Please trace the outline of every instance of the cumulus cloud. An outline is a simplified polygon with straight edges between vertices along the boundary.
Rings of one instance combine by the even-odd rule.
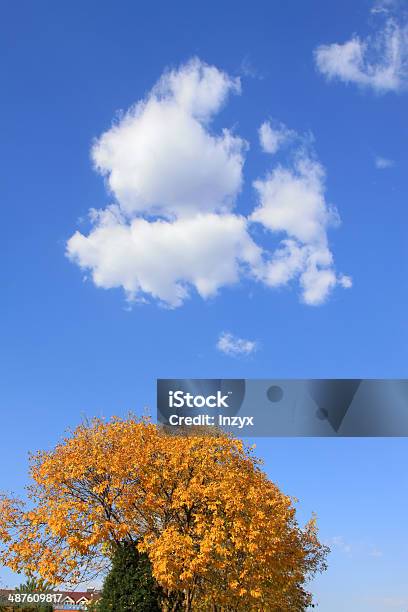
[[[172,71],[164,74],[147,98],[137,104],[115,125],[98,139],[91,152],[96,169],[105,177],[112,193],[124,212],[129,215],[144,213],[162,215],[166,217],[193,215],[199,212],[227,212],[232,208],[235,198],[241,187],[244,141],[226,129],[214,136],[206,127],[225,102],[229,93],[240,93],[240,82],[215,68],[194,60],[177,71]]]
[[[270,121],[266,121],[259,127],[259,138],[262,149],[264,152],[272,154],[276,153],[280,147],[296,136],[296,134],[293,130],[289,130],[283,123],[277,123],[273,126]]]
[[[172,307],[180,306],[189,295],[189,287],[193,286],[203,298],[214,296],[222,286],[236,283],[244,269],[256,269],[261,263],[261,250],[252,240],[247,231],[245,218],[237,215],[219,215],[208,213],[189,218],[183,218],[170,222],[162,219],[151,221],[141,218],[135,218],[129,223],[112,218],[98,223],[93,231],[87,237],[77,231],[68,242],[68,255],[83,268],[91,270],[94,283],[103,288],[123,287],[129,299],[137,299],[139,295],[149,295]]]
[[[391,167],[394,166],[394,161],[390,159],[379,156],[375,158],[375,164],[376,168],[382,170],[382,169],[386,169]]]
[[[329,223],[337,222],[338,217],[336,211],[327,205],[324,195],[324,181],[325,175],[323,166],[304,154],[297,158],[293,169],[279,166],[267,175],[265,179],[255,180],[254,185],[259,195],[260,205],[252,214],[252,220],[260,222],[271,231],[280,232],[285,232],[302,242],[307,243],[321,241],[325,238],[326,228]]]
[[[318,69],[327,79],[338,79],[347,83],[353,83],[383,93],[391,91],[396,92],[406,88],[408,83],[408,26],[399,24],[393,17],[387,17],[384,27],[373,35],[365,39],[355,36],[344,43],[336,43],[319,46],[315,51],[315,61]]]
[[[328,204],[325,198],[324,169],[319,163],[302,150],[296,156],[293,168],[278,166],[263,179],[256,180],[253,185],[258,193],[259,204],[250,217],[253,222],[261,223],[264,228],[277,235],[283,235],[280,246],[273,254],[262,270],[263,281],[270,286],[283,286],[295,278],[299,278],[303,300],[308,304],[316,305],[324,302],[331,290],[338,284],[344,287],[351,287],[351,278],[343,276],[337,277],[334,267],[333,256],[328,245],[327,233],[328,227],[339,223],[339,216],[336,210]]]
[[[257,342],[255,341],[244,339],[227,332],[222,332],[219,337],[216,345],[218,350],[230,356],[234,357],[247,356],[253,353],[257,350],[258,346]]]
[[[95,142],[92,151],[95,168],[104,176],[114,203],[108,207],[89,211],[92,225],[88,235],[78,231],[67,241],[67,256],[91,276],[96,286],[106,288],[121,287],[129,300],[144,301],[149,298],[171,307],[178,307],[195,291],[204,299],[215,296],[222,287],[237,283],[245,276],[272,287],[285,285],[297,277],[305,303],[312,304],[322,303],[335,285],[349,286],[348,276],[337,276],[327,238],[327,228],[338,221],[338,214],[324,199],[324,168],[299,146],[293,167],[276,166],[265,178],[254,182],[259,198],[258,208],[247,218],[236,211],[236,204],[243,180],[242,171],[247,143],[227,128],[215,134],[210,123],[232,93],[240,93],[240,82],[223,72],[196,59],[179,68],[165,73],[147,96],[132,108]],[[281,124],[266,122],[259,132],[270,152],[295,133]],[[279,236],[280,243],[274,252],[258,245],[251,234],[255,224]]]

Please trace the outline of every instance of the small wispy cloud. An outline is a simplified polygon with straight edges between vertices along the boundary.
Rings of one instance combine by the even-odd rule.
[[[227,332],[222,332],[219,337],[216,346],[219,351],[229,356],[236,357],[248,356],[254,353],[258,348],[258,343],[253,340],[244,339]]]
[[[397,6],[398,2],[398,0],[376,0],[371,10],[372,15],[373,14],[384,13],[389,13],[393,8]]]
[[[404,598],[391,596],[386,596],[384,597],[370,597],[364,598],[364,602],[376,607],[377,611],[381,607],[382,610],[390,610],[395,608],[396,612],[401,612],[406,610],[408,606],[408,598]]]
[[[345,540],[343,536],[333,536],[329,541],[329,546],[335,548],[336,548],[349,555],[352,551],[352,545],[345,541]]]
[[[260,127],[258,133],[262,150],[267,153],[274,154],[285,144],[296,137],[297,135],[295,131],[287,128],[283,123],[277,122],[265,121]]]
[[[243,59],[241,63],[239,72],[245,77],[253,78],[254,79],[263,80],[264,77],[252,61],[250,57],[247,54]]]
[[[360,556],[367,558],[370,557],[378,559],[383,556],[383,551],[373,544],[366,541],[356,540],[351,542],[343,536],[337,535],[328,539],[326,543],[331,549],[347,555]]]
[[[341,286],[346,289],[351,288],[353,285],[353,281],[351,277],[343,274],[339,276],[338,281]]]
[[[319,46],[315,51],[314,55],[317,69],[329,80],[336,79],[348,83],[353,83],[363,87],[370,88],[378,93],[402,91],[408,87],[408,24],[400,23],[392,17],[386,17],[384,25],[381,29],[376,30],[373,35],[363,39],[355,35],[344,43],[335,43]],[[377,6],[376,12],[388,13],[383,2]]]
[[[372,557],[378,558],[383,556],[383,555],[382,551],[376,548],[374,548],[370,551],[369,555]]]
[[[396,164],[393,160],[379,156],[378,155],[375,159],[375,164],[376,168],[382,170],[382,169],[386,169],[394,166]]]

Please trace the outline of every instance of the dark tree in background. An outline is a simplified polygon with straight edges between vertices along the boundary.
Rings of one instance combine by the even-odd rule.
[[[134,543],[123,542],[116,548],[112,561],[112,567],[104,583],[101,598],[98,603],[97,608],[98,612],[161,612],[160,603],[162,592],[152,575],[151,565],[147,555],[138,551]]]

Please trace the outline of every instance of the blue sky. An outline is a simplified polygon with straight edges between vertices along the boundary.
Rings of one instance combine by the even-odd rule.
[[[407,165],[406,16],[398,2],[338,1],[287,2],[225,3],[150,2],[10,3],[2,5],[0,52],[3,81],[0,122],[2,214],[1,391],[2,435],[0,470],[0,488],[20,492],[27,480],[27,451],[52,446],[67,427],[77,424],[84,416],[120,414],[155,406],[155,378],[407,377]],[[216,255],[213,228],[206,235],[192,234],[192,254],[178,260],[190,295],[173,309],[147,292],[135,294],[94,286],[88,248],[100,221],[88,222],[88,211],[119,202],[126,242],[131,221],[146,217],[153,226],[152,209],[141,207],[123,171],[121,188],[107,190],[118,160],[94,140],[110,132],[113,120],[140,100],[152,100],[151,90],[166,68],[183,80],[192,57],[203,80],[204,65],[213,67],[225,86],[212,106],[211,123],[183,105],[168,82],[159,103],[175,103],[183,126],[191,123],[205,135],[211,178],[214,141],[227,128],[237,147],[220,157],[216,199],[229,207],[232,223],[242,220],[223,261],[231,263],[234,283],[218,277],[219,265],[210,270],[219,292],[207,294],[185,278],[195,278],[194,245],[205,242],[209,258]],[[333,543],[329,570],[313,587],[322,612],[406,611],[408,607],[406,547],[407,535],[401,512],[407,502],[407,479],[403,468],[408,446],[405,440],[268,440],[257,443],[269,475],[300,500],[300,516],[318,512],[323,538]],[[305,238],[290,219],[277,229],[269,199],[254,188],[256,179],[265,186],[268,175],[278,201],[281,185],[311,189],[315,232]],[[276,286],[276,253],[286,245],[288,240],[302,262],[288,281]],[[129,272],[132,282],[139,282],[142,275],[165,295],[157,270],[165,263],[172,275],[173,257],[160,261],[161,235],[151,256],[159,265],[149,277],[149,267]],[[274,135],[290,131],[292,136],[273,154],[262,151],[257,130],[267,121]],[[309,262],[317,255],[334,259],[323,267],[328,289],[312,293],[323,303],[305,304],[305,286],[314,291],[321,277]],[[196,169],[166,178],[175,194],[197,192]],[[96,255],[102,286],[112,283],[109,234]],[[90,149],[95,142],[107,168],[105,178],[93,168]],[[72,261],[66,255],[67,243],[77,230],[85,237],[73,250]],[[140,186],[147,194],[163,183],[154,173]],[[229,352],[216,348],[222,332],[233,335]],[[176,168],[178,161],[171,148],[173,135],[170,130],[163,144]],[[123,260],[115,260],[114,283],[121,285],[123,274]],[[179,231],[186,219],[178,212],[167,224]],[[207,203],[193,197],[193,221]],[[262,223],[248,219],[261,204],[265,215]],[[334,206],[342,222],[335,227],[328,219]],[[250,240],[251,258],[237,263]],[[342,287],[342,274],[353,279],[351,288]],[[393,42],[397,44],[398,58],[387,56]],[[278,168],[285,170],[284,179],[272,173]],[[1,570],[0,577],[12,583],[9,573]],[[217,224],[223,211],[213,208]],[[299,163],[308,162],[302,176]],[[174,297],[174,282],[166,294]]]

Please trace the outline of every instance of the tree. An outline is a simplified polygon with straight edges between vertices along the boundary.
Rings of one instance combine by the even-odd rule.
[[[128,541],[125,541],[114,548],[111,570],[105,579],[101,597],[96,607],[99,612],[160,612],[161,608],[160,602],[161,596],[161,591],[152,575],[151,564],[146,554],[139,552],[136,546]]]
[[[313,601],[305,583],[317,572],[325,569],[326,548],[319,543],[314,517],[303,529],[298,525],[292,499],[280,491],[262,471],[260,462],[242,442],[226,435],[210,436],[168,436],[152,423],[131,418],[106,422],[98,420],[82,425],[51,451],[38,453],[31,458],[30,508],[18,500],[3,497],[0,503],[0,561],[17,571],[35,571],[52,582],[77,581],[91,574],[100,573],[109,561],[108,550],[127,541],[149,556],[154,577],[168,596],[163,605],[169,609],[182,603],[184,610],[267,610],[271,612],[302,611]]]

